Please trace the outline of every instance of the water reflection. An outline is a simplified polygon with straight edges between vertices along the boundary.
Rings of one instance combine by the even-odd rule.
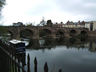
[[[31,62],[34,62],[34,58],[36,57],[38,62],[38,70],[39,72],[43,72],[44,63],[47,62],[48,64],[49,72],[58,72],[59,69],[62,69],[62,72],[95,72],[96,70],[96,52],[95,54],[96,50],[96,42],[93,38],[93,40],[86,39],[86,40],[77,39],[75,38],[65,39],[60,38],[58,39],[52,39],[36,40],[37,41],[33,40],[33,44],[32,42],[28,48],[27,46],[26,52],[26,56],[29,52],[30,56],[31,66],[31,71],[34,71],[34,66],[32,65],[35,65]],[[41,40],[41,44],[40,42]],[[35,46],[37,47],[34,47]]]
[[[89,51],[94,52],[96,51],[96,41],[94,40],[89,40],[87,39],[85,40],[74,38],[67,39],[61,38],[57,39],[44,39],[40,40],[34,39],[36,40],[31,39],[29,42],[29,46],[28,44],[27,48],[34,49],[43,49],[48,48],[46,49],[56,48],[56,46],[62,46],[60,45],[65,46],[67,47],[65,48],[73,48],[73,47],[78,49],[83,48],[88,48]]]
[[[31,65],[30,63],[31,72],[35,72],[33,71],[35,70],[33,69],[38,69],[36,70],[35,71],[41,72],[45,71],[43,70],[45,62],[47,62],[48,66],[49,72],[58,72],[59,69],[63,71],[61,72],[96,72],[96,67],[95,69],[96,65],[96,40],[92,39],[94,40],[87,39],[85,40],[73,38],[67,39],[61,38],[57,38],[59,39],[51,39],[35,40],[31,39],[29,40],[29,44],[26,48],[26,54],[19,54],[15,56],[19,59],[19,62],[20,60],[23,64],[23,66],[25,66],[27,61],[26,57],[29,53],[30,57],[30,61]],[[3,72],[10,72],[10,67],[14,66],[11,64],[10,66],[9,61],[11,60],[7,57],[9,56],[4,55],[0,49],[0,70]],[[36,67],[34,68],[34,59],[37,61],[36,62],[37,68]],[[37,57],[36,58],[38,59],[35,59],[35,57]]]

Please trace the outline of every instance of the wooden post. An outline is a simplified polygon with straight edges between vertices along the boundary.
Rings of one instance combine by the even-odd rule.
[[[62,72],[62,68],[61,70],[60,68],[58,72]]]
[[[37,60],[35,56],[34,63],[34,72],[37,72]]]
[[[20,64],[20,60],[18,58],[18,64],[19,66]],[[20,72],[20,69],[18,65],[18,68],[18,72]]]
[[[14,72],[14,62],[12,57],[12,72]]]
[[[10,72],[12,72],[12,59],[10,57]]]
[[[9,63],[10,69],[9,67],[9,72],[11,72],[11,58],[9,58]]]
[[[14,56],[15,58],[15,63],[14,61],[15,68],[15,72],[17,72],[16,60],[16,56]]]
[[[30,72],[30,57],[28,53],[27,60],[27,72]]]
[[[44,67],[44,72],[48,72],[48,66],[46,61]]]
[[[22,72],[26,72],[24,68],[24,65],[21,61],[22,68]]]

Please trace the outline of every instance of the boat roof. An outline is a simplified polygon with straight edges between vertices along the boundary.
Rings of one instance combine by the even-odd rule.
[[[9,41],[10,43],[15,44],[22,43],[22,41],[14,39],[13,39]]]

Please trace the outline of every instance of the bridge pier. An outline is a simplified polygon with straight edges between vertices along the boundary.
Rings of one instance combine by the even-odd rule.
[[[18,39],[19,40],[20,39],[20,35],[18,33],[17,35],[13,35],[12,38],[14,39]]]
[[[51,36],[52,38],[56,38],[56,34],[54,33],[52,33]]]
[[[69,33],[65,33],[64,36],[66,38],[70,38],[71,37]]]
[[[18,31],[16,33],[15,31],[12,35],[12,39],[20,39],[20,35]]]
[[[36,29],[34,32],[33,37],[31,38],[35,39],[39,39],[39,29]]]

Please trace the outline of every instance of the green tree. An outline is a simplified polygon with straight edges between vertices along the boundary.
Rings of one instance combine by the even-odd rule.
[[[5,27],[4,26],[0,26],[0,34],[4,34],[8,32],[7,31]]]
[[[52,27],[53,24],[51,20],[47,20],[47,26]]]

